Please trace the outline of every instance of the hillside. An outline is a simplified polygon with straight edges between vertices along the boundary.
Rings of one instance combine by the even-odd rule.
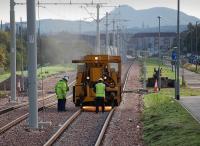
[[[161,26],[164,30],[162,31],[167,31],[172,32],[176,31],[177,15],[177,11],[173,9],[162,7],[151,8],[149,9],[137,10],[127,5],[124,5],[117,8],[110,12],[109,19],[109,23],[111,24],[114,18],[115,19],[122,19],[121,23],[120,21],[115,24],[121,24],[126,28],[127,28],[133,32],[139,32],[143,31],[150,32],[157,30],[158,25],[158,21],[157,17],[158,15],[162,17],[161,20]],[[96,22],[94,21],[90,22],[84,21],[75,21],[61,20],[45,19],[40,21],[41,27],[41,32],[44,33],[52,33],[63,32],[63,31],[71,33],[90,33],[95,34],[96,28]],[[189,22],[194,23],[199,20],[198,18],[191,16],[188,15],[182,12],[180,14],[181,21],[180,22],[182,29],[180,30],[185,30],[186,26]],[[101,32],[105,31],[105,18],[104,16],[101,20],[100,29],[101,27]],[[109,25],[109,30],[113,30],[112,25]]]

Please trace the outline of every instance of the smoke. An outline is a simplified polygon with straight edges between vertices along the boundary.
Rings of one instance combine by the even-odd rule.
[[[47,36],[43,36],[41,37],[41,41],[38,52],[38,59],[39,65],[42,61],[42,64],[61,64],[72,63],[70,62],[74,59],[80,59],[80,57],[85,55],[87,54],[91,54],[91,53],[94,48],[90,41],[87,41],[83,38],[77,35],[73,35],[68,33],[62,32],[60,33],[55,35]]]

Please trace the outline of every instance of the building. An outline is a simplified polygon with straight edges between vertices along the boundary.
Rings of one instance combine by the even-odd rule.
[[[159,42],[158,36],[159,36],[158,32],[153,32],[155,33],[137,33],[133,36],[130,38],[129,43],[129,50],[133,49],[134,50],[147,50],[151,52],[153,54],[157,54],[159,49],[159,45],[158,40]],[[176,37],[176,33],[172,32],[161,32],[160,35],[160,47],[163,53],[164,52],[165,52],[172,47],[173,47],[173,44]]]

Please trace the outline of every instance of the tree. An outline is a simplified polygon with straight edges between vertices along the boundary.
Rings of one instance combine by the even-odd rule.
[[[6,49],[5,48],[3,45],[0,45],[0,66],[1,68],[5,68],[5,67],[7,63]]]
[[[187,30],[181,33],[182,48],[187,48],[187,53],[190,53],[188,52],[195,54],[196,54],[196,27],[194,23],[194,25],[191,23],[189,23],[187,27]],[[197,52],[199,55],[200,51],[200,25],[198,25],[197,30],[198,30],[197,35]]]

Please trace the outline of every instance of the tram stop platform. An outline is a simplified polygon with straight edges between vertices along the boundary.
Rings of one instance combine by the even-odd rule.
[[[178,102],[192,115],[200,124],[200,96],[188,96],[186,97],[181,97],[179,101]]]

